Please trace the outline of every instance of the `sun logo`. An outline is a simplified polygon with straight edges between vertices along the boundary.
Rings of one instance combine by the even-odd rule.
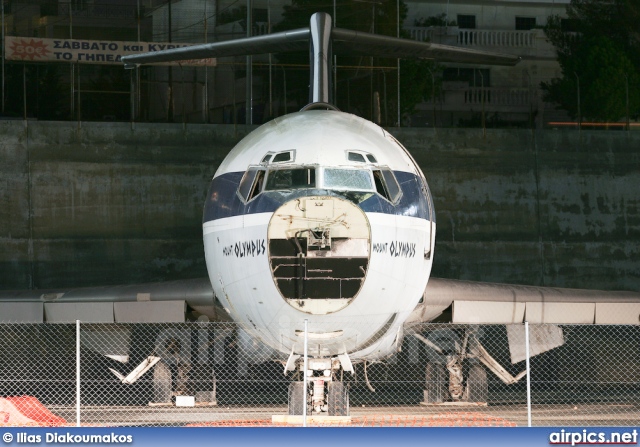
[[[41,40],[27,39],[15,39],[9,48],[13,51],[13,59],[34,60],[44,58],[50,53],[48,45]]]

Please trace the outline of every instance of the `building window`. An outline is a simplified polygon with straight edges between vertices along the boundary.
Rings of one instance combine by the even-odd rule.
[[[475,29],[476,27],[476,20],[475,15],[464,15],[458,14],[457,17],[457,23],[459,28],[464,29]]]
[[[529,30],[533,29],[536,25],[536,18],[534,17],[517,17],[516,15],[515,20],[515,29],[518,30]]]

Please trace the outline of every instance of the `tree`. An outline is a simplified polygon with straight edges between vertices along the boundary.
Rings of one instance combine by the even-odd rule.
[[[617,121],[629,115],[636,116],[640,113],[640,32],[637,24],[640,19],[640,3],[636,0],[572,0],[567,9],[568,20],[564,21],[558,16],[550,16],[544,31],[556,49],[563,76],[541,84],[545,101],[553,102],[574,117],[578,117],[578,84],[580,92],[580,113],[583,118],[599,121]]]

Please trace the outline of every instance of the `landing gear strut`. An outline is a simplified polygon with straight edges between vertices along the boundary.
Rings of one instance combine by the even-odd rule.
[[[516,383],[526,374],[526,370],[514,377],[509,374],[486,350],[479,342],[476,328],[462,330],[462,337],[458,332],[448,329],[432,331],[428,339],[417,333],[412,334],[428,346],[433,354],[425,369],[425,384],[423,404],[428,405],[448,402],[486,404],[488,397],[488,386],[487,373],[485,367],[491,371],[506,384]]]
[[[304,387],[304,382],[298,381],[290,383],[288,395],[288,407],[290,415],[303,415],[304,398],[307,402],[307,414],[316,416],[320,415],[327,416],[349,416],[349,402],[348,389],[342,382],[326,381],[321,378],[314,378],[308,382],[307,390]]]
[[[308,369],[307,374],[307,388],[305,389],[303,381],[295,381],[289,384],[288,397],[288,407],[290,415],[302,415],[305,399],[307,404],[307,414],[311,416],[349,416],[349,404],[348,387],[342,382],[335,380],[335,372],[340,366],[339,362],[334,362],[330,359],[313,359],[314,366],[329,367],[325,369]]]

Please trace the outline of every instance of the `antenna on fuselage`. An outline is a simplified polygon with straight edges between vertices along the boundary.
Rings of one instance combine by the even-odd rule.
[[[139,65],[187,60],[301,51],[310,51],[310,104],[330,104],[332,51],[338,54],[357,56],[372,56],[390,58],[418,58],[460,63],[494,65],[514,65],[521,59],[517,56],[488,52],[426,42],[422,42],[331,27],[331,17],[325,13],[315,13],[311,16],[309,28],[304,28],[272,34],[178,48],[121,57],[126,68],[134,68]]]

